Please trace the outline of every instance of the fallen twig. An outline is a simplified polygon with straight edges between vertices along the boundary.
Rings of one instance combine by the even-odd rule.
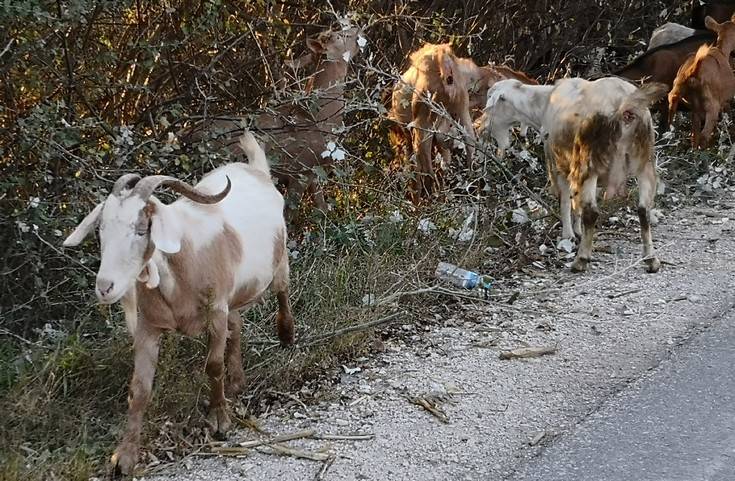
[[[614,299],[642,291],[642,289],[641,288],[637,288],[618,293],[614,293],[608,294],[607,298]]]
[[[299,399],[299,398],[292,394],[273,390],[270,391],[270,392],[277,395],[285,397],[292,400],[298,404],[302,407],[307,416],[309,415],[309,410],[305,403]]]
[[[410,291],[399,291],[392,294],[376,301],[375,305],[379,306],[391,303],[394,301],[399,299],[404,296],[415,295],[435,292],[438,286],[430,286],[432,287],[418,289]]]
[[[374,438],[374,434],[354,434],[350,435],[330,434],[316,434],[311,438],[321,440],[344,440],[357,441],[370,440]]]
[[[449,418],[440,408],[437,403],[433,403],[422,396],[416,397],[408,397],[409,401],[423,408],[429,412],[443,423],[449,423]]]
[[[301,341],[296,344],[301,348],[310,347],[328,340],[337,337],[350,333],[362,331],[384,324],[392,322],[402,314],[402,312],[396,312],[383,318],[371,321],[361,324],[338,329],[329,333],[308,338]]]
[[[326,461],[334,455],[327,453],[314,452],[291,448],[280,444],[276,444],[265,447],[265,446],[257,451],[269,454],[276,454],[317,461]]]
[[[314,478],[315,481],[320,481],[325,479],[326,473],[331,466],[334,462],[336,458],[334,455],[330,455],[328,459],[324,461],[321,468]]]
[[[554,354],[557,350],[557,346],[546,346],[542,347],[530,347],[518,348],[511,350],[501,351],[499,355],[499,359],[505,360],[517,358],[533,358],[551,354]]]
[[[713,209],[696,209],[695,208],[694,213],[698,215],[702,215],[709,218],[721,218],[723,217],[722,213],[719,212]]]
[[[242,456],[247,455],[250,449],[237,446],[211,446],[211,454],[227,456]]]
[[[312,429],[300,431],[294,433],[275,436],[265,439],[248,441],[237,443],[237,446],[244,448],[251,448],[263,445],[269,445],[282,442],[299,439],[313,437],[316,433],[316,431]]]

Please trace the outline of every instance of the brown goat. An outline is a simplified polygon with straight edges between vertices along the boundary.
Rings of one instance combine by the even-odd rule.
[[[681,66],[677,74],[673,87],[668,96],[669,106],[668,119],[671,123],[676,112],[679,101],[683,100],[688,103],[692,114],[691,131],[693,148],[705,148],[710,140],[720,113],[735,94],[735,78],[728,60],[735,45],[735,14],[730,21],[719,23],[709,16],[705,20],[706,27],[718,34],[717,41],[714,46],[703,46]]]
[[[301,68],[313,65],[313,74],[306,84],[305,91],[316,99],[313,104],[306,106],[294,103],[282,104],[259,115],[254,120],[252,128],[263,133],[262,139],[273,163],[272,170],[277,179],[288,190],[287,205],[287,218],[291,217],[307,188],[314,196],[315,202],[320,209],[326,210],[326,203],[317,182],[313,168],[319,166],[329,166],[333,160],[331,156],[322,157],[328,141],[336,137],[334,130],[342,126],[344,107],[344,80],[347,74],[349,62],[359,51],[357,41],[359,34],[358,29],[352,28],[347,30],[322,32],[317,37],[306,39],[310,53],[291,62],[292,68]],[[194,127],[183,134],[187,142],[199,141],[211,138],[214,132],[216,138],[209,144],[214,147],[224,148],[237,158],[241,158],[243,153],[238,144],[238,137],[243,131],[241,120],[214,120]]]
[[[466,145],[467,163],[470,164],[473,151],[474,134],[471,124],[472,112],[485,106],[488,89],[497,81],[512,78],[528,84],[537,84],[535,80],[506,66],[477,66],[472,59],[455,57],[449,44],[426,44],[410,56],[411,65],[393,88],[389,117],[394,123],[391,127],[391,142],[397,157],[405,163],[416,152],[417,174],[421,177],[415,182],[418,186],[413,193],[415,202],[425,194],[430,194],[437,179],[437,173],[432,167],[432,152],[434,148],[438,149],[444,163],[451,162],[451,151],[447,143],[451,122],[437,115],[422,99],[431,91],[433,101],[444,106],[453,119],[458,121],[467,131],[469,141]],[[409,131],[407,125],[415,127]]]
[[[673,43],[659,46],[649,50],[618,71],[613,74],[630,80],[662,83],[672,88],[678,70],[688,57],[696,52],[699,47],[715,40],[716,36],[711,32],[703,32]],[[654,107],[661,113],[660,124],[662,130],[668,130],[668,118],[667,113],[668,107],[664,98]]]
[[[469,106],[473,117],[476,117],[480,109],[485,107],[487,100],[487,92],[494,84],[500,81],[510,79],[515,79],[526,85],[538,85],[537,81],[529,77],[524,73],[519,71],[514,70],[505,65],[490,65],[479,67],[470,59],[462,58],[459,61],[469,80]]]
[[[449,44],[427,44],[409,56],[411,65],[394,87],[392,95],[392,107],[389,118],[402,126],[411,125],[410,134],[399,127],[397,137],[407,140],[410,135],[410,149],[406,149],[408,158],[411,151],[416,153],[416,175],[414,193],[414,201],[431,195],[437,186],[437,178],[433,166],[432,150],[435,145],[439,148],[442,158],[446,162],[450,161],[451,155],[446,136],[451,128],[452,118],[464,127],[467,138],[466,151],[468,162],[471,158],[474,150],[473,146],[475,138],[469,108],[469,82],[465,75],[465,70],[460,65]],[[435,111],[437,105],[443,107],[451,117],[447,119]]]

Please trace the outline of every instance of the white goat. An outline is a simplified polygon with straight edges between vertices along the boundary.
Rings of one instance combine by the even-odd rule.
[[[514,124],[521,124],[521,135],[525,136],[529,126],[541,132],[543,120],[542,115],[547,103],[550,92],[554,89],[554,85],[529,85],[514,79],[498,81],[488,90],[486,107],[475,125],[479,135],[491,135],[496,141],[498,145],[498,155],[503,156],[510,145],[510,131]],[[504,102],[507,97],[513,98],[513,102]]]
[[[547,168],[552,186],[560,201],[563,238],[574,238],[575,230],[583,237],[571,269],[584,272],[590,259],[595,225],[598,214],[596,195],[598,179],[607,184],[606,198],[624,191],[624,183],[629,176],[636,175],[639,186],[639,213],[644,254],[649,272],[659,271],[660,263],[653,250],[650,227],[650,211],[655,193],[656,176],[653,152],[654,133],[648,105],[666,92],[664,84],[648,84],[640,89],[622,79],[606,78],[592,81],[576,78],[558,80],[553,86],[539,86],[525,85],[511,81],[499,82],[491,91],[481,127],[483,132],[490,132],[501,148],[507,148],[509,141],[508,130],[513,123],[519,121],[548,133],[545,143]],[[576,230],[572,226],[572,208],[576,215]]]
[[[128,423],[125,435],[112,457],[114,467],[126,474],[131,472],[137,462],[143,413],[150,397],[157,360],[159,338],[164,331],[177,331],[193,336],[205,331],[209,334],[209,351],[206,366],[211,385],[208,421],[217,433],[224,434],[231,425],[226,409],[224,373],[227,365],[227,393],[236,394],[244,388],[244,374],[241,363],[240,336],[242,320],[238,311],[255,303],[270,286],[278,297],[277,331],[282,344],[293,344],[294,332],[288,297],[289,264],[286,249],[286,230],[283,214],[284,201],[272,182],[264,153],[251,134],[247,131],[239,141],[250,163],[232,163],[213,170],[194,187],[171,177],[158,175],[142,178],[134,174],[123,175],[115,184],[111,194],[90,213],[64,242],[66,246],[78,245],[99,222],[101,262],[96,281],[96,294],[101,304],[122,303],[127,323],[134,340],[135,366],[130,386]],[[158,186],[167,186],[186,197],[167,205],[151,195]]]
[[[695,34],[696,30],[690,27],[671,22],[669,22],[655,29],[651,36],[647,50],[650,50],[659,46],[671,44],[689,37]]]

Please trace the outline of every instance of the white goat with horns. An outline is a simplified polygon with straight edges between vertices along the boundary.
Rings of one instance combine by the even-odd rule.
[[[211,385],[208,421],[217,434],[224,434],[232,424],[226,410],[224,373],[227,365],[227,392],[233,395],[242,391],[244,383],[240,343],[242,320],[238,311],[255,303],[270,286],[276,294],[279,306],[276,318],[278,335],[283,345],[293,344],[294,331],[288,296],[289,263],[286,248],[286,228],[283,216],[284,200],[273,184],[264,151],[247,131],[239,141],[250,163],[232,163],[213,170],[194,187],[172,177],[158,175],[141,178],[134,174],[124,175],[118,179],[106,200],[95,207],[64,242],[65,247],[77,245],[99,224],[101,262],[96,281],[96,294],[101,304],[122,303],[127,323],[134,340],[134,370],[130,387],[127,431],[111,459],[114,467],[126,474],[131,473],[137,462],[143,414],[150,397],[157,360],[159,339],[164,331],[178,331],[194,337],[205,330],[209,336],[209,350],[206,366]],[[158,186],[166,186],[185,196],[166,206],[152,194]]]

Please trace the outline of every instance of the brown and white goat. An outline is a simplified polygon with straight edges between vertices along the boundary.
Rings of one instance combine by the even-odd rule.
[[[654,254],[650,225],[650,212],[655,194],[656,182],[655,160],[653,154],[654,134],[649,105],[664,94],[668,88],[662,84],[647,84],[639,89],[624,80],[616,78],[605,78],[593,81],[576,78],[560,79],[552,86],[528,86],[512,80],[500,82],[489,91],[482,131],[489,131],[501,145],[507,145],[508,139],[507,129],[515,122],[522,122],[549,133],[545,142],[546,160],[553,191],[559,196],[563,238],[573,238],[575,234],[572,224],[572,210],[576,213],[577,229],[582,239],[572,266],[573,271],[585,271],[590,260],[596,221],[599,214],[597,206],[597,181],[607,185],[606,197],[612,197],[624,190],[625,181],[631,176],[637,176],[639,191],[639,215],[644,258],[649,272],[657,272],[661,263]]]
[[[692,114],[691,125],[692,147],[697,148],[705,148],[710,140],[720,113],[729,103],[735,94],[735,78],[729,60],[730,55],[735,47],[735,14],[730,21],[718,23],[711,17],[706,17],[705,24],[712,31],[717,33],[717,41],[713,46],[701,46],[694,56],[689,57],[679,69],[672,88],[668,96],[669,105],[668,120],[672,122],[679,103],[682,99],[688,104]]]
[[[194,187],[171,177],[158,175],[141,178],[134,174],[123,175],[116,183],[107,199],[95,207],[64,242],[67,247],[77,245],[99,224],[101,260],[96,282],[96,294],[101,304],[121,302],[134,345],[134,371],[130,385],[127,429],[112,458],[113,466],[125,474],[131,473],[137,462],[144,411],[150,399],[162,332],[177,331],[192,337],[207,332],[209,348],[206,364],[211,389],[208,422],[216,433],[224,434],[231,425],[226,406],[225,391],[233,395],[242,391],[245,382],[241,359],[240,341],[242,322],[239,311],[254,304],[269,288],[276,293],[279,306],[276,318],[278,335],[283,345],[293,344],[294,330],[288,295],[289,266],[286,245],[286,228],[283,216],[283,198],[273,185],[264,153],[250,133],[245,133],[240,143],[251,163],[232,163],[213,170]],[[167,206],[152,195],[158,186],[166,186],[184,196]]]
[[[345,108],[344,85],[350,61],[359,52],[358,39],[361,33],[356,27],[337,31],[328,30],[306,40],[310,53],[293,61],[291,66],[300,68],[313,67],[313,73],[306,83],[305,92],[297,94],[308,96],[308,103],[283,103],[257,116],[251,128],[260,131],[273,165],[273,174],[288,191],[287,218],[297,206],[307,188],[314,196],[315,202],[320,209],[326,210],[326,204],[313,168],[318,166],[327,167],[335,160],[332,155],[323,156],[329,142],[337,138],[335,131],[343,126],[343,116]],[[217,148],[225,147],[235,158],[243,156],[237,138],[243,131],[242,124],[248,121],[242,120],[216,120],[204,122],[180,134],[187,142],[198,142],[215,136],[208,145]]]

